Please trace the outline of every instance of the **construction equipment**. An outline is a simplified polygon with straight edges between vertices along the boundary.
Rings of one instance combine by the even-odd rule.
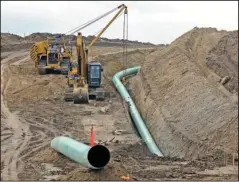
[[[36,42],[31,48],[30,55],[35,64],[35,68],[37,68],[40,75],[46,74],[50,71],[54,70],[63,73],[61,74],[66,74],[68,73],[69,65],[70,60],[71,62],[71,58],[72,54],[71,51],[65,44],[64,38],[59,36],[57,36],[53,38],[48,37],[46,41]]]
[[[73,87],[74,83],[74,81],[75,77],[79,77],[78,70],[78,63],[76,62],[71,62],[70,65],[70,70],[68,71],[67,82],[67,83],[69,87]]]
[[[77,60],[72,62],[74,62],[74,66],[71,66],[68,74],[68,87],[65,91],[65,100],[68,101],[73,100],[75,104],[89,103],[89,100],[105,100],[105,92],[101,85],[101,73],[103,70],[100,62],[92,60],[88,61],[88,51],[95,43],[105,31],[113,22],[124,10],[124,17],[128,15],[127,7],[123,4],[116,8],[94,20],[87,24],[84,24],[83,28],[77,29],[75,32],[84,28],[102,18],[117,9],[119,9],[118,13],[117,13],[92,41],[86,49],[85,44],[83,37],[81,33],[78,33],[77,38],[76,46],[77,52]],[[75,74],[73,70],[76,70],[75,66],[77,66],[77,74]]]

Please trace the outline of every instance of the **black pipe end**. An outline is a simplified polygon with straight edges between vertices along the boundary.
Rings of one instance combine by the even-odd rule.
[[[92,147],[91,147],[88,153],[88,160],[91,165],[96,168],[102,168],[107,165],[110,160],[110,153],[109,151],[105,146],[101,145],[96,145]]]

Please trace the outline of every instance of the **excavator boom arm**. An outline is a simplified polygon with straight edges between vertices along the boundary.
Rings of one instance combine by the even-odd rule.
[[[79,68],[78,72],[79,71],[81,76],[86,77],[86,70],[85,66],[87,63],[87,58],[85,52],[84,44],[82,34],[80,33],[78,33],[77,38],[77,47],[78,63]]]

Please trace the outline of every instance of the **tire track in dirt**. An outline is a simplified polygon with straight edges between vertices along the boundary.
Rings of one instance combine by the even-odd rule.
[[[27,148],[23,151],[22,152],[20,156],[19,156],[21,160],[23,160],[30,157],[30,155],[34,155],[37,152],[49,145],[49,141],[53,138],[50,138],[50,136],[55,137],[59,132],[57,129],[38,122],[38,123],[35,124],[35,123],[28,121],[30,120],[26,120],[24,121],[28,124],[31,131],[32,132],[34,132],[34,135],[38,137],[31,137],[31,139],[28,143]]]
[[[40,124],[37,125],[26,121],[19,117],[18,114],[10,112],[4,99],[5,94],[8,87],[11,83],[11,78],[8,74],[9,77],[6,81],[3,76],[5,68],[10,65],[18,65],[23,62],[29,59],[29,54],[25,52],[23,53],[16,53],[7,57],[2,61],[1,70],[1,78],[2,82],[1,93],[1,100],[2,110],[1,108],[3,114],[6,118],[3,119],[1,124],[6,126],[0,128],[5,131],[1,137],[1,141],[8,144],[1,147],[2,152],[1,161],[3,165],[2,172],[1,170],[2,175],[2,179],[7,180],[18,180],[18,174],[21,170],[22,159],[24,159],[30,155],[37,152],[48,145],[49,142],[44,141],[47,137],[47,133],[56,137],[56,133],[53,129]],[[34,136],[38,136],[37,140],[32,140]]]
[[[26,144],[29,138],[25,138],[22,140],[20,139],[23,132],[28,133],[29,131],[28,127],[25,125],[23,125],[21,121],[15,113],[11,113],[8,108],[6,104],[4,99],[5,91],[6,90],[8,85],[9,85],[9,79],[5,81],[3,77],[4,71],[7,65],[11,63],[19,60],[27,55],[24,51],[24,53],[18,54],[17,53],[9,56],[5,59],[1,61],[2,64],[1,67],[1,111],[4,115],[6,117],[2,119],[1,125],[5,125],[5,127],[1,127],[1,129],[9,131],[9,134],[12,134],[7,139],[5,138],[4,142],[9,144],[1,146],[1,150],[4,151],[4,155],[3,152],[1,156],[1,161],[3,164],[2,174],[2,178],[5,180],[17,180],[17,160],[19,153],[18,151],[22,149]],[[2,137],[1,140],[2,142]]]

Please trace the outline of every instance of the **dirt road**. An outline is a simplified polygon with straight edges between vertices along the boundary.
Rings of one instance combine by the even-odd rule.
[[[133,129],[125,111],[119,96],[112,98],[110,102],[106,101],[99,103],[93,101],[89,105],[83,106],[64,102],[63,97],[65,82],[64,76],[59,75],[51,75],[40,77],[34,72],[28,51],[9,53],[2,61],[2,83],[2,95],[1,99],[2,109],[1,135],[2,147],[2,179],[8,180],[26,179],[22,173],[26,172],[26,166],[33,164],[26,161],[40,151],[49,148],[50,141],[56,136],[63,135],[73,137],[84,142],[89,142],[89,135],[91,126],[94,125],[97,141],[105,141],[113,139],[109,147],[111,151],[121,146],[121,143],[125,144],[135,142],[139,140]],[[128,128],[122,135],[114,135],[112,132],[118,129],[123,129]],[[39,89],[42,88],[43,92]]]
[[[26,145],[26,144],[31,138],[27,137],[22,138],[23,133],[28,134],[29,132],[29,127],[18,117],[17,113],[11,113],[4,99],[5,94],[9,84],[11,83],[11,79],[7,78],[5,79],[3,78],[4,68],[8,66],[8,65],[12,63],[16,63],[23,57],[29,54],[28,52],[18,53],[18,52],[10,55],[5,59],[1,61],[1,118],[1,156],[2,160],[1,163],[3,166],[2,174],[2,178],[6,180],[12,180],[17,179],[17,168],[19,168],[21,164],[21,159],[19,158],[19,154],[23,149]]]

